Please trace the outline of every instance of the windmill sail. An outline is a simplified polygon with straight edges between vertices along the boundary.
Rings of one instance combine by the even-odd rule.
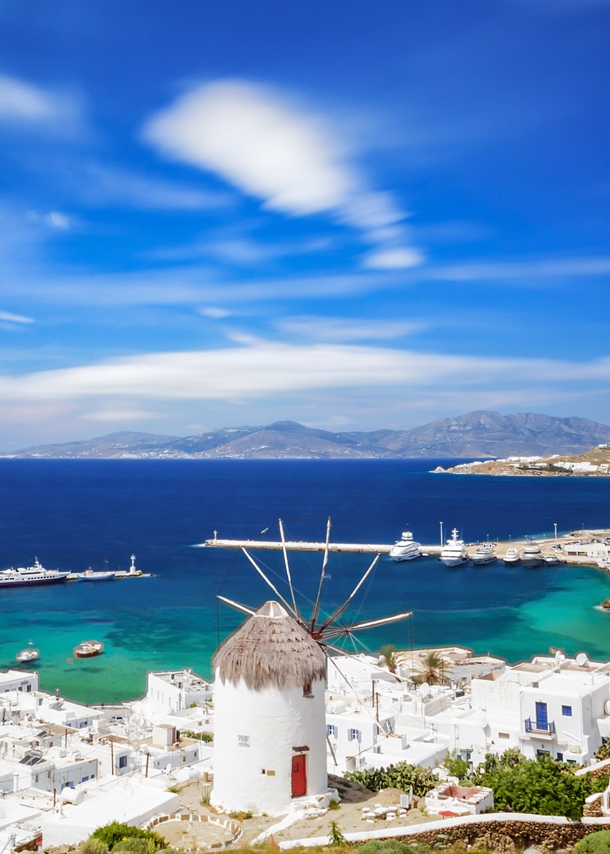
[[[288,545],[286,541],[282,519],[279,520],[280,540],[279,545],[283,553],[286,578],[290,592],[291,604],[283,596],[240,541],[226,541],[226,547],[239,547],[256,571],[282,603],[292,618],[297,622],[320,644],[332,647],[332,641],[342,637],[350,636],[358,632],[387,625],[409,619],[412,615],[412,611],[406,611],[373,619],[340,625],[336,622],[344,615],[356,595],[377,564],[382,553],[378,552],[369,566],[345,601],[333,611],[329,617],[319,621],[323,588],[330,549],[331,520],[329,516],[327,523],[326,537],[324,545],[324,554],[316,598],[309,619],[304,618],[298,606],[288,556]],[[218,594],[218,599],[229,607],[249,616],[255,613],[256,609]],[[256,548],[256,541],[248,541],[248,548]],[[215,540],[215,547],[218,547],[220,541]]]

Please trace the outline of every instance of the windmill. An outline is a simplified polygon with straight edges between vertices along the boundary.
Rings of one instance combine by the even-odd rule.
[[[327,617],[321,616],[321,602],[329,555],[330,550],[348,551],[348,548],[338,548],[330,544],[331,520],[329,516],[326,528],[326,536],[324,544],[299,544],[299,546],[315,546],[324,552],[316,596],[311,613],[308,617],[303,614],[297,603],[288,554],[289,548],[285,536],[282,519],[278,520],[280,539],[279,543],[265,544],[265,548],[276,548],[283,552],[285,573],[290,595],[290,602],[283,596],[246,547],[238,541],[223,541],[227,548],[233,542],[235,547],[240,549],[258,574],[278,598],[290,616],[323,648],[332,646],[332,642],[344,637],[351,637],[356,633],[409,619],[412,615],[412,611],[405,611],[374,619],[339,625],[339,620],[345,613],[356,595],[377,564],[381,555],[378,550],[369,566],[344,602],[340,605]],[[253,616],[257,609],[218,594],[217,598],[224,604],[248,616]],[[205,544],[218,546],[221,542],[216,539]],[[251,549],[256,547],[256,543],[252,541],[248,544]],[[299,550],[315,550],[300,547]]]

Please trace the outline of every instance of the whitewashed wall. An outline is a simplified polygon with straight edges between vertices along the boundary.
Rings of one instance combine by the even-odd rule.
[[[214,786],[211,803],[233,810],[276,815],[285,814],[290,807],[293,748],[307,746],[307,796],[324,793],[327,788],[324,682],[319,680],[312,685],[313,698],[304,697],[302,687],[295,687],[281,691],[275,688],[267,688],[261,691],[251,691],[241,679],[237,686],[222,682],[216,673],[215,691]]]

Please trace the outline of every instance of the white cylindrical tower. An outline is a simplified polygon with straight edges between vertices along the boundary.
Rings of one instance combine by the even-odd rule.
[[[272,601],[265,604],[220,646],[213,659],[215,678],[214,785],[211,802],[228,810],[279,815],[287,812],[295,798],[323,794],[327,790],[325,707],[325,656],[319,646],[297,622],[291,618],[279,603]]]

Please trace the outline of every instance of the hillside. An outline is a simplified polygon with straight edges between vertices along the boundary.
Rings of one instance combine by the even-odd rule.
[[[504,415],[490,411],[478,411],[454,418],[445,418],[407,430],[381,430],[369,432],[333,432],[310,428],[291,421],[276,422],[262,427],[247,426],[214,430],[199,435],[178,437],[123,431],[84,441],[36,446],[16,451],[4,456],[35,458],[166,458],[401,458],[469,458],[488,459],[511,456],[549,456],[553,454],[580,454],[601,443],[610,441],[610,426],[576,417],[562,418],[530,413]]]
[[[513,476],[567,476],[606,477],[610,476],[610,444],[603,444],[593,448],[582,454],[575,455],[557,454],[533,458],[509,459],[460,464],[446,469],[439,466],[435,471],[441,473]]]

